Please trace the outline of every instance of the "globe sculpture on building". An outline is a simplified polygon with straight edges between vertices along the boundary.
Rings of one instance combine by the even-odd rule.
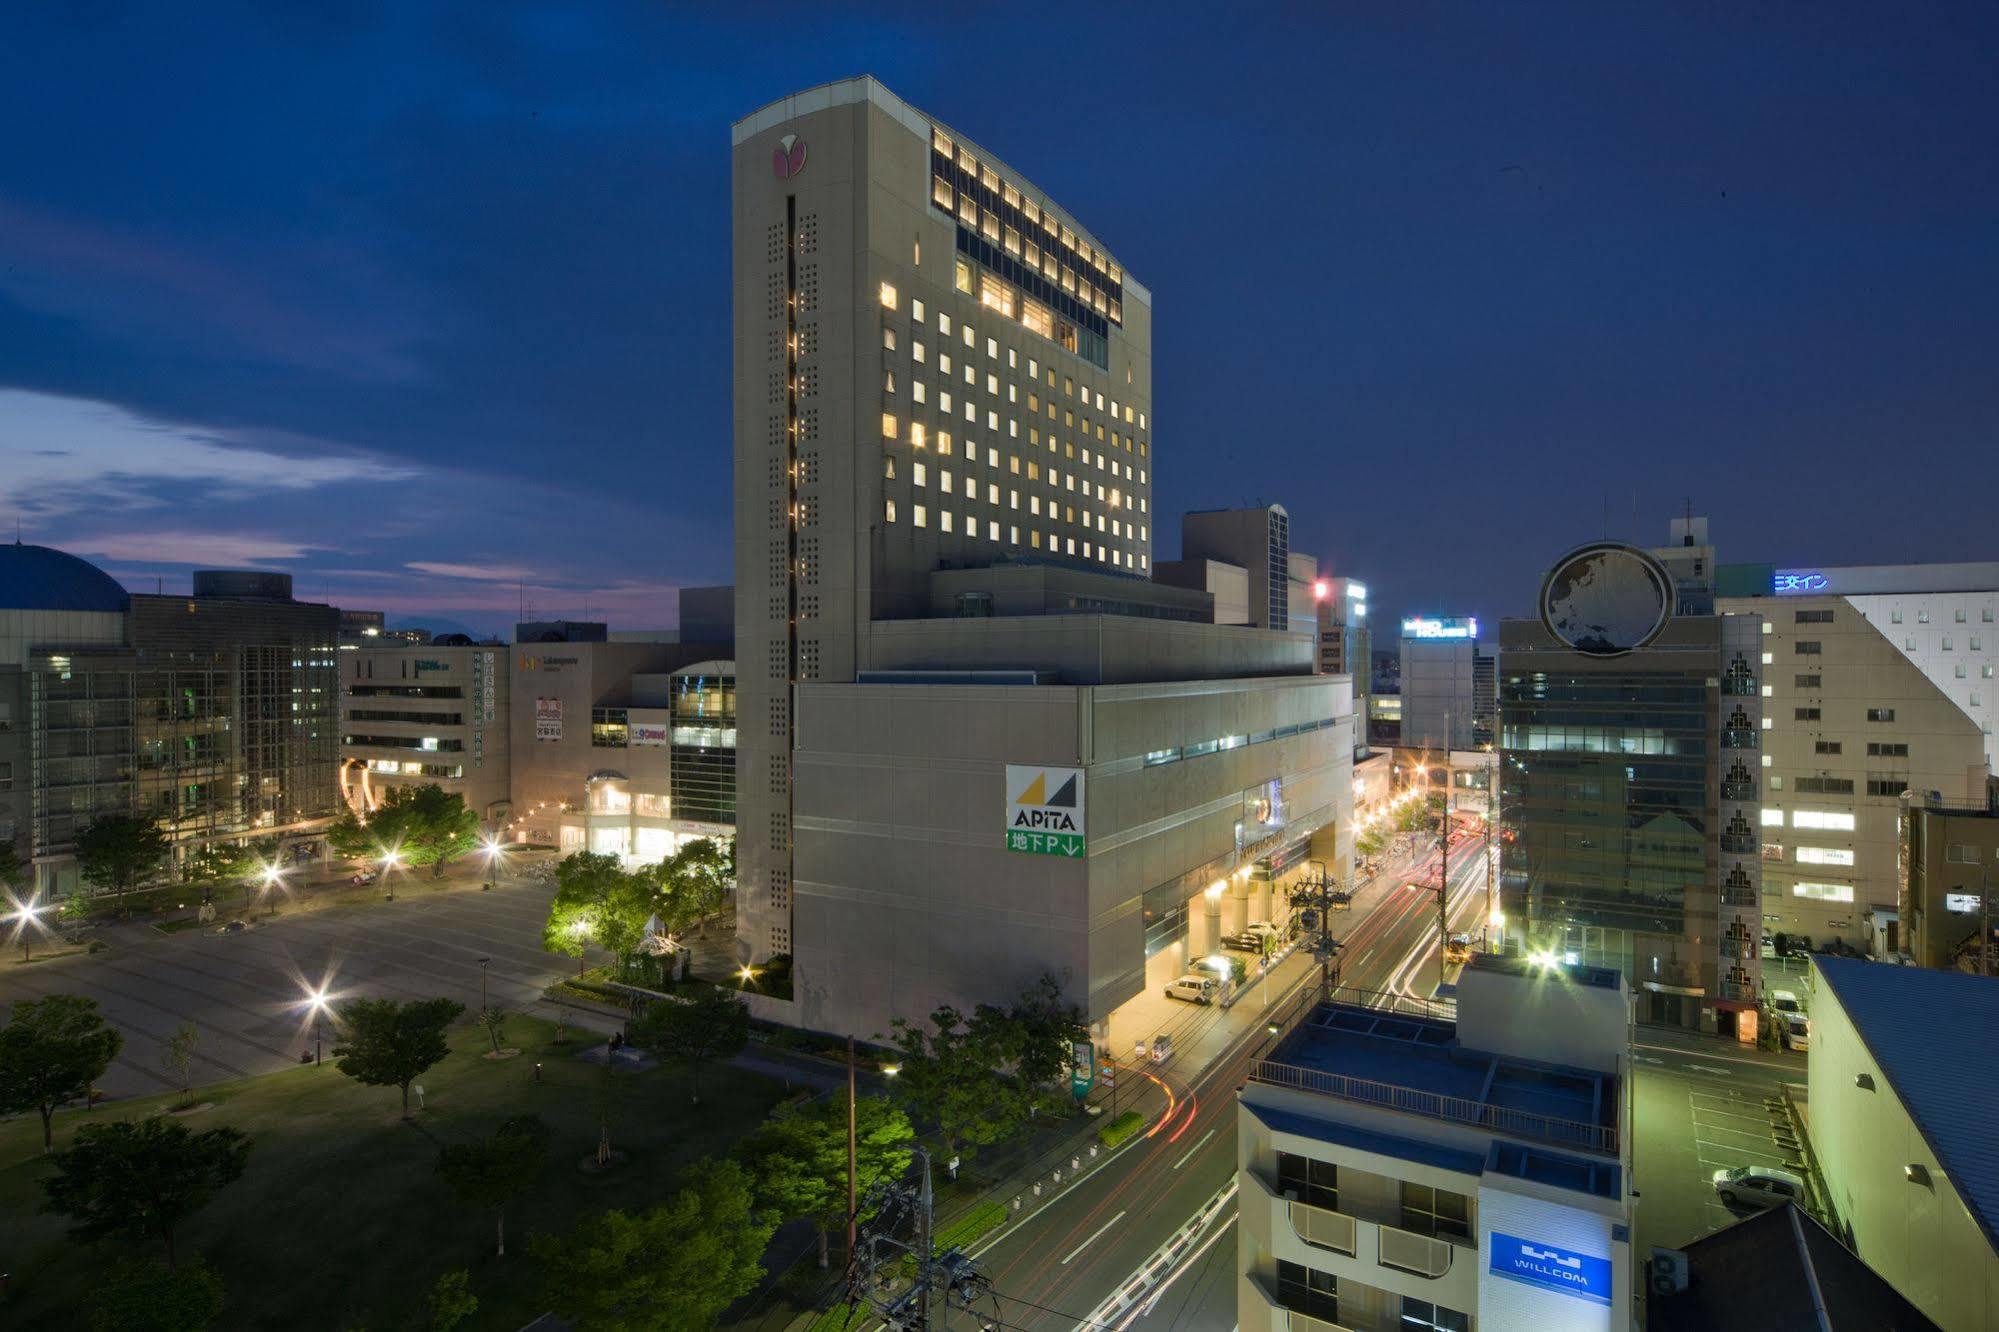
[[[1578,652],[1594,656],[1618,656],[1646,646],[1657,637],[1671,617],[1674,603],[1673,582],[1659,561],[1641,549],[1614,541],[1588,544],[1564,555],[1549,571],[1541,588],[1540,613],[1545,626],[1555,637]]]

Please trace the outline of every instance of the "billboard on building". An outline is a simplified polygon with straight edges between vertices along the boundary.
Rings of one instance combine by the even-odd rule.
[[[1084,769],[1010,764],[1006,768],[1005,832],[1008,850],[1021,853],[1080,857],[1085,854],[1085,820]]]
[[[535,704],[535,740],[540,741],[561,741],[563,733],[563,701],[559,698],[537,697]]]
[[[671,729],[667,723],[651,723],[631,722],[628,728],[628,746],[663,746],[669,744],[671,739]]]

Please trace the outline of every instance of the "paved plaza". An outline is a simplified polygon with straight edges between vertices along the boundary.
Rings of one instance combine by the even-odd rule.
[[[517,1011],[538,1005],[545,985],[576,966],[575,960],[544,952],[539,935],[553,888],[523,881],[484,891],[458,884],[442,890],[415,876],[393,901],[364,902],[255,920],[253,929],[228,935],[201,929],[166,935],[149,924],[129,923],[100,929],[107,951],[0,968],[0,1006],[64,991],[95,998],[126,1044],[99,1086],[111,1098],[170,1091],[174,1082],[161,1063],[161,1047],[180,1022],[194,1021],[200,1032],[192,1079],[197,1085],[262,1073],[295,1063],[314,1041],[304,996],[323,984],[334,1003],[350,997],[453,998],[475,1013],[481,1003],[482,971],[494,1006]]]

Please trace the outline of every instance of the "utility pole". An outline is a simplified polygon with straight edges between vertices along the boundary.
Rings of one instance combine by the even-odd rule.
[[[1352,892],[1334,886],[1322,861],[1313,861],[1308,863],[1312,871],[1287,895],[1294,915],[1302,907],[1314,910],[1316,917],[1314,955],[1322,967],[1322,998],[1328,998],[1338,979],[1337,961],[1338,943],[1330,936],[1330,915],[1332,911],[1350,909]]]
[[[999,1324],[997,1301],[990,1283],[972,1260],[956,1247],[939,1254],[934,1252],[934,1205],[928,1152],[919,1148],[920,1175],[916,1183],[878,1184],[872,1187],[864,1204],[870,1220],[858,1229],[856,1244],[848,1265],[846,1302],[851,1313],[865,1308],[872,1327],[877,1320],[896,1332],[942,1332],[951,1309],[977,1314],[983,1327]],[[894,1295],[888,1292],[903,1284],[903,1273],[914,1267],[915,1281]],[[977,1306],[991,1302],[991,1318],[978,1311]],[[933,1294],[938,1296],[935,1324],[932,1320]]]
[[[933,1198],[929,1156],[927,1151],[919,1148],[917,1152],[921,1170],[916,1221],[917,1248],[916,1329],[929,1329],[929,1297],[934,1265],[933,1242]]]
[[[846,1235],[848,1263],[853,1263],[855,1253],[858,1209],[857,1196],[857,1140],[856,1120],[857,1116],[855,1042],[851,1034],[847,1043],[847,1221]]]

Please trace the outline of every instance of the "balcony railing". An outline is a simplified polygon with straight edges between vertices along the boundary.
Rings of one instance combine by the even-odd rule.
[[[1721,792],[1723,800],[1742,802],[1753,802],[1759,798],[1759,787],[1755,781],[1743,782],[1724,781],[1721,785]]]
[[[1756,854],[1759,844],[1757,836],[1753,834],[1722,833],[1719,838],[1722,850],[1735,854]]]
[[[1289,1204],[1290,1221],[1299,1238],[1307,1244],[1351,1257],[1357,1255],[1355,1218],[1343,1213],[1292,1200]]]
[[[1610,1154],[1618,1152],[1617,1126],[1581,1122],[1392,1084],[1262,1059],[1251,1064],[1252,1080],[1409,1114],[1472,1125],[1518,1138]]]
[[[1333,1322],[1289,1309],[1279,1300],[1273,1279],[1260,1273],[1251,1273],[1250,1281],[1272,1312],[1270,1325],[1274,1332],[1283,1332],[1288,1329],[1292,1332],[1359,1332],[1348,1324]]]
[[[1378,1228],[1380,1265],[1421,1277],[1433,1279],[1442,1277],[1450,1271],[1453,1246],[1448,1241],[1420,1235],[1383,1224]]]

